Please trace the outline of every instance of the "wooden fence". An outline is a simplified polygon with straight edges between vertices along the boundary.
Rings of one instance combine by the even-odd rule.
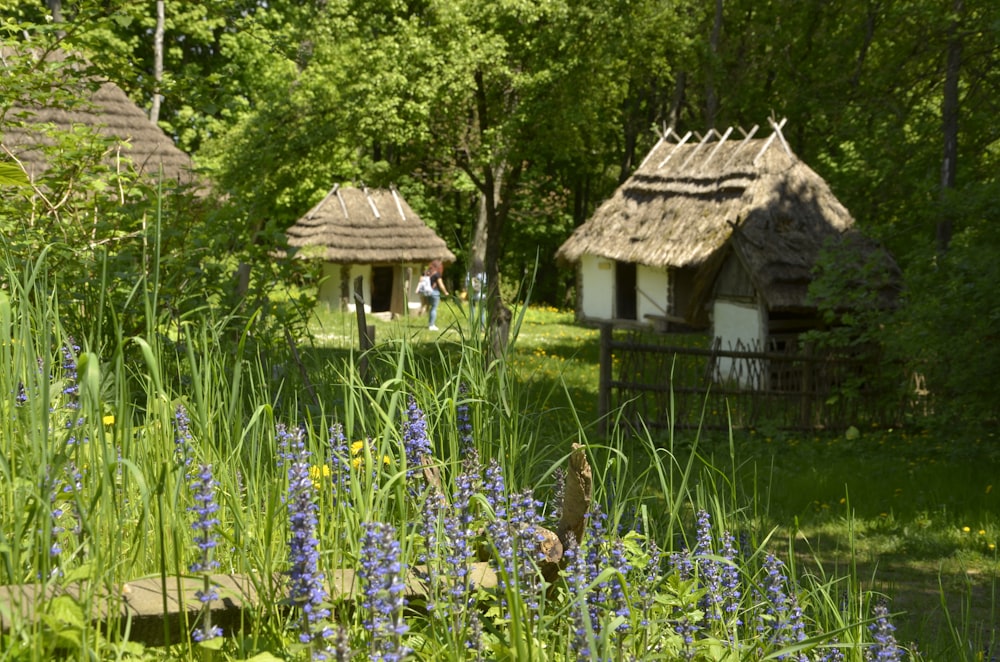
[[[907,380],[900,369],[898,379],[883,365],[874,351],[857,349],[850,353],[818,352],[811,344],[785,343],[782,350],[761,351],[739,346],[723,349],[717,343],[708,348],[678,346],[676,336],[640,331],[615,334],[610,326],[602,326],[600,340],[599,412],[605,433],[612,415],[629,424],[653,428],[698,428],[713,429],[770,427],[801,430],[838,429],[869,424],[892,425],[902,420],[908,401],[899,385]]]

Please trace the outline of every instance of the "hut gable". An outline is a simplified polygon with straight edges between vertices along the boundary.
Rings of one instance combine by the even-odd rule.
[[[796,310],[806,307],[806,293],[819,254],[828,241],[850,230],[855,223],[849,213],[833,194],[824,180],[792,153],[781,132],[784,121],[771,123],[771,135],[758,138],[758,126],[735,137],[732,127],[721,134],[712,129],[700,138],[666,131],[635,172],[558,250],[557,259],[565,263],[578,263],[584,255],[622,262],[629,262],[665,270],[694,269],[697,274],[689,311],[676,311],[694,321],[703,321],[706,299],[714,293],[712,285],[729,256],[736,255],[768,309]]]
[[[152,178],[160,177],[161,168],[164,179],[184,184],[202,183],[196,174],[191,157],[176,147],[171,139],[147,117],[146,113],[130,100],[123,90],[110,81],[95,81],[81,74],[80,79],[66,83],[79,102],[70,107],[55,107],[37,104],[30,99],[18,99],[6,111],[0,133],[4,144],[20,162],[30,178],[34,180],[43,174],[48,166],[49,159],[46,153],[54,143],[47,130],[54,126],[58,131],[71,132],[78,127],[87,127],[112,140],[116,147],[107,154],[107,161],[115,168],[118,156],[129,159],[138,171]],[[65,58],[59,52],[47,54],[48,58]]]
[[[323,199],[286,231],[289,246],[301,257],[311,257],[338,264],[380,264],[425,263],[437,258],[449,263],[455,261],[455,257],[440,237],[422,221],[395,189],[342,188],[335,186]]]

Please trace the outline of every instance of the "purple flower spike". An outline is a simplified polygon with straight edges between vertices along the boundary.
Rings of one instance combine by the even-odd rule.
[[[287,467],[288,491],[286,503],[289,520],[289,553],[290,567],[289,600],[299,611],[299,642],[311,645],[315,657],[326,657],[325,640],[332,635],[332,629],[322,624],[330,618],[330,610],[325,606],[328,598],[323,584],[324,576],[319,570],[319,542],[316,536],[318,506],[315,501],[315,489],[309,471],[308,454],[305,449],[304,432],[299,428],[292,434],[282,426],[278,426],[279,445],[282,449],[281,459]]]
[[[218,484],[214,479],[211,465],[202,465],[197,474],[194,474],[189,485],[195,505],[187,509],[197,515],[196,519],[192,526],[195,533],[194,541],[200,551],[199,560],[192,564],[190,568],[192,572],[209,572],[219,567],[219,563],[212,558],[212,551],[217,545],[217,540],[214,534],[214,528],[219,524],[219,520],[215,517],[218,507],[215,501],[215,490]]]
[[[867,627],[872,635],[873,643],[865,652],[865,660],[880,662],[901,662],[903,658],[903,651],[898,645],[894,635],[895,627],[890,623],[887,604],[883,600],[879,600],[874,607],[875,621]]]
[[[406,604],[404,595],[405,585],[402,580],[404,569],[399,559],[400,546],[393,526],[379,522],[367,522],[362,525],[361,556],[358,574],[363,590],[362,606],[366,611],[364,626],[371,636],[370,642],[369,659],[374,660],[394,661],[403,659],[410,651],[402,645],[401,636],[408,631],[408,627],[403,621],[403,610]]]
[[[420,470],[425,458],[432,457],[432,447],[427,431],[427,424],[423,412],[417,404],[416,400],[410,395],[407,413],[407,420],[404,425],[403,438],[407,464],[407,478],[410,478]]]

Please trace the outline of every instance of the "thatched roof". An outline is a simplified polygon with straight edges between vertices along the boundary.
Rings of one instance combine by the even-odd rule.
[[[732,128],[721,134],[711,129],[701,140],[666,132],[635,172],[557,251],[558,260],[575,264],[585,254],[660,268],[699,267],[699,281],[707,287],[730,250],[737,253],[770,309],[803,307],[807,288],[822,247],[853,228],[854,220],[821,177],[795,156],[781,134],[782,123],[771,123],[771,136],[757,138],[757,127],[735,139]]]
[[[34,179],[44,172],[48,164],[44,148],[53,144],[52,139],[44,134],[48,124],[61,131],[70,132],[80,126],[90,127],[104,136],[113,138],[118,144],[105,158],[114,167],[118,155],[132,162],[137,170],[152,178],[158,177],[162,167],[164,179],[184,184],[203,183],[194,173],[194,165],[191,157],[176,147],[171,139],[157,126],[150,121],[145,112],[132,102],[121,88],[109,81],[93,81],[73,66],[67,66],[64,72],[68,75],[79,73],[80,78],[68,82],[68,87],[82,101],[69,108],[41,106],[29,99],[18,99],[7,112],[0,130],[0,140],[21,162],[30,178]],[[46,58],[60,60],[65,56],[57,52],[48,54]]]
[[[329,262],[345,264],[405,263],[412,262],[422,263],[437,259],[450,263],[455,261],[455,255],[447,248],[446,243],[417,216],[396,189],[339,188],[335,187],[315,206],[286,231],[289,246],[296,250],[297,256],[323,259]]]

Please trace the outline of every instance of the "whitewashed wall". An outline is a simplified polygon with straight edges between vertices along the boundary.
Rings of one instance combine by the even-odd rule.
[[[639,265],[637,269],[637,317],[640,322],[650,322],[645,315],[664,316],[669,310],[669,279],[667,269],[659,269],[643,265]]]
[[[737,348],[739,342],[746,351],[764,351],[766,336],[766,312],[759,304],[738,302],[716,299],[713,303],[713,333],[721,342],[720,350],[729,350]],[[758,361],[725,357],[717,359],[716,378],[721,381],[735,380],[740,386],[758,389],[766,388],[766,365]]]
[[[341,304],[343,265],[331,263],[323,263],[318,294],[318,302],[327,306],[332,309],[340,308]],[[356,307],[353,297],[353,282],[359,276],[363,278],[362,293],[365,302],[365,312],[370,313],[372,269],[372,265],[350,265],[348,269],[348,285],[347,290],[350,294],[346,308],[348,312],[356,312]],[[418,279],[424,268],[421,264],[414,263],[403,265],[402,269],[394,268],[394,272],[400,280],[392,286],[403,287],[402,278],[405,274],[406,267],[411,268],[411,280],[406,291],[406,300],[409,311],[415,314],[421,306],[421,298],[415,292]]]
[[[580,262],[580,272],[582,295],[581,310],[583,317],[591,319],[612,319],[613,315],[614,287],[614,261],[590,255],[583,255]]]

